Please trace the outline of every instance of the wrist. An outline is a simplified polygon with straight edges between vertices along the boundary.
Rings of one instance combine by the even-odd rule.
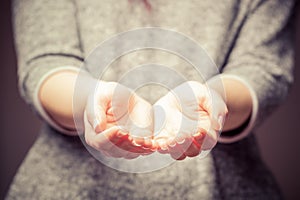
[[[54,123],[71,134],[76,134],[75,118],[80,120],[83,119],[83,112],[86,100],[88,94],[92,84],[91,83],[95,81],[90,77],[86,75],[84,76],[80,75],[84,78],[79,78],[79,70],[74,70],[62,69],[50,74],[43,81],[40,86],[38,93],[38,97],[42,107],[47,114]],[[73,106],[75,100],[77,106]]]
[[[225,134],[220,137],[218,142],[225,143],[230,143],[238,141],[246,137],[250,133],[254,126],[258,111],[258,101],[255,90],[253,89],[252,85],[242,78],[238,76],[229,74],[221,74],[211,78],[207,83],[213,87],[216,91],[221,90],[226,98],[226,103],[229,109],[228,117],[227,117],[223,131]]]
[[[234,130],[240,127],[246,124],[244,123],[250,120],[248,120],[251,114],[252,108],[252,100],[250,92],[246,86],[241,82],[237,80],[228,78],[224,78],[223,81],[224,89],[226,96],[226,104],[228,108],[228,115],[223,128],[223,131],[229,131]]]

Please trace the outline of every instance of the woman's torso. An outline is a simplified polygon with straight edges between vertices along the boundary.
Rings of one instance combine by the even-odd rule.
[[[242,199],[250,197],[262,199],[266,195],[273,195],[274,199],[278,195],[273,188],[273,181],[257,155],[256,145],[252,136],[240,142],[229,145],[218,144],[210,155],[202,160],[195,158],[174,163],[170,166],[154,172],[138,174],[119,172],[104,165],[92,157],[86,150],[79,139],[61,135],[46,126],[29,153],[19,171],[9,192],[8,199],[12,199],[22,195],[26,199],[166,199]],[[151,7],[150,11],[142,0],[120,1],[121,0],[83,1],[76,1],[77,10],[76,14],[79,36],[83,53],[86,57],[100,43],[118,33],[142,27],[159,27],[179,32],[191,38],[204,48],[220,70],[224,67],[244,18],[252,5],[251,1],[232,1],[224,3],[223,1],[192,1],[150,0]],[[148,63],[158,63],[175,69],[181,73],[188,79],[201,80],[193,67],[178,56],[160,50],[141,50],[122,57],[114,62],[104,75],[103,79],[116,81],[130,69],[138,65]],[[151,101],[158,97],[153,97],[151,91],[147,91],[143,96]]]

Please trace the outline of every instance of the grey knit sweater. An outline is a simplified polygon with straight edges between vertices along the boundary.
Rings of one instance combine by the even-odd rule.
[[[290,32],[289,19],[294,3],[289,0],[260,0],[204,1],[190,0],[186,1],[158,0],[149,0],[152,9],[148,9],[144,1],[132,0],[91,0],[87,1],[71,0],[16,0],[13,5],[14,28],[18,58],[20,91],[25,100],[35,109],[34,96],[42,76],[51,70],[67,66],[80,67],[85,57],[100,43],[115,34],[140,27],[160,27],[180,32],[193,39],[205,49],[223,74],[232,74],[244,80],[253,88],[258,100],[258,113],[254,123],[255,128],[277,106],[281,103],[288,91],[289,85],[292,81],[293,52]],[[138,174],[120,172],[107,167],[92,157],[83,146],[79,138],[65,136],[45,125],[15,177],[6,199],[280,199],[280,194],[272,177],[261,161],[253,135],[233,144],[218,144],[205,159],[188,159],[175,163],[170,166],[154,172]],[[145,63],[160,63],[174,68],[194,80],[199,79],[188,64],[177,56],[153,50],[142,50],[120,58],[112,66],[103,78],[107,80],[116,80],[131,67]],[[149,91],[143,96],[151,100],[153,92]],[[93,76],[93,68],[89,71]]]

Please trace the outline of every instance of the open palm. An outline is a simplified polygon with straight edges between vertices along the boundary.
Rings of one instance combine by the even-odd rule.
[[[147,102],[124,86],[114,82],[99,82],[97,89],[88,99],[84,117],[85,123],[85,137],[88,144],[108,156],[118,157],[122,157],[130,159],[138,157],[140,155],[146,155],[152,153],[152,139],[153,127],[152,106]]]
[[[218,94],[213,91],[208,89],[205,85],[195,82],[187,82],[179,86],[157,101],[154,106],[155,132],[154,138],[156,145],[161,153],[168,153],[175,159],[180,160],[186,157],[193,157],[198,155],[203,150],[207,150],[213,148],[217,141],[219,131],[221,130],[227,110],[226,106],[222,98]]]

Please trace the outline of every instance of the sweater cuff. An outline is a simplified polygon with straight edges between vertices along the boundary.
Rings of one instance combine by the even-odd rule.
[[[73,135],[77,133],[77,130],[70,130],[63,127],[53,120],[45,110],[40,101],[39,96],[39,91],[41,87],[41,86],[47,78],[54,74],[62,71],[66,71],[79,72],[80,70],[80,68],[72,66],[62,66],[49,71],[41,77],[34,92],[33,99],[33,104],[36,109],[41,117],[45,121],[52,127],[58,131],[62,133],[64,133],[68,135]]]
[[[247,87],[250,93],[252,100],[252,110],[251,115],[247,121],[246,122],[242,127],[234,130],[231,132],[235,132],[235,134],[230,134],[231,130],[227,132],[226,136],[221,134],[219,138],[218,137],[218,142],[223,143],[231,143],[236,142],[248,136],[251,132],[254,126],[257,117],[259,104],[258,103],[258,98],[252,86],[245,80],[237,75],[222,74],[212,78],[213,79],[217,78],[221,78],[221,80],[227,79],[231,79],[236,80],[240,82]],[[210,82],[210,81],[211,80],[207,81]]]

